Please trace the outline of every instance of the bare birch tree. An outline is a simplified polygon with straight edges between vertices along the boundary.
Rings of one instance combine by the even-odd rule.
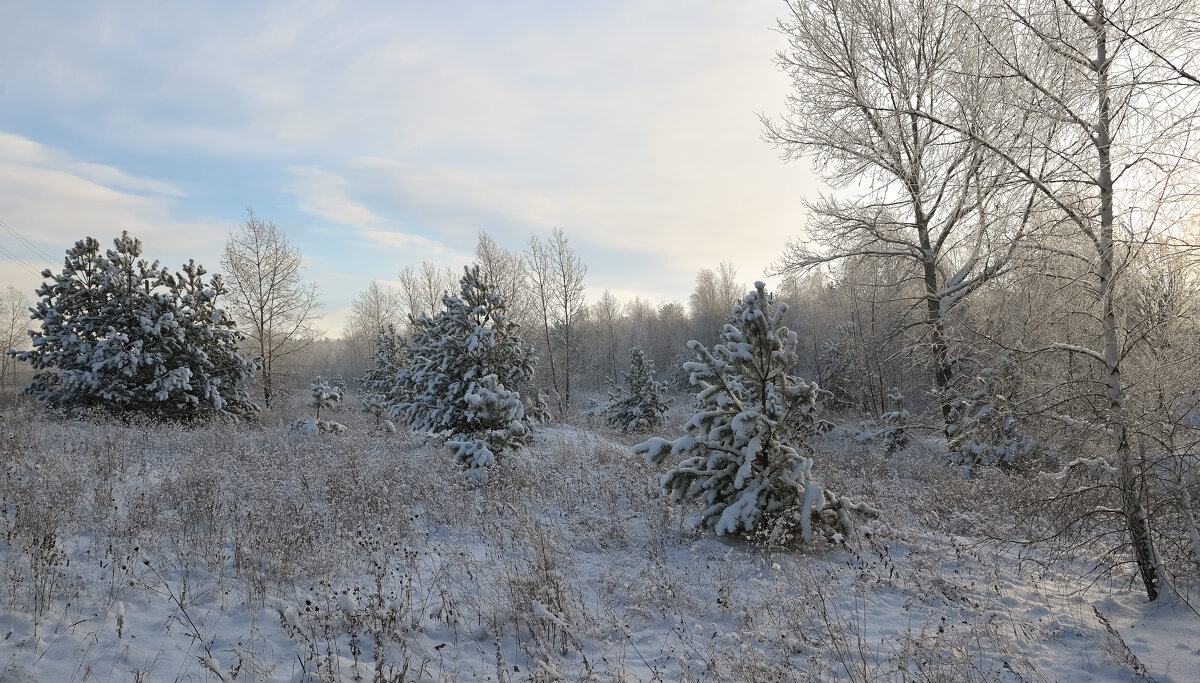
[[[527,272],[545,346],[540,358],[542,365],[549,371],[550,386],[556,395],[557,406],[561,416],[567,417],[572,406],[571,381],[574,373],[573,356],[576,349],[578,320],[585,308],[584,284],[587,268],[570,246],[563,230],[555,227],[549,239],[544,241],[536,235],[531,237],[525,253]]]
[[[946,321],[952,309],[986,282],[1004,272],[1028,230],[1034,208],[1029,191],[1022,196],[1007,191],[1013,172],[989,158],[976,136],[1015,136],[1028,122],[1018,117],[1001,119],[985,109],[987,92],[996,86],[979,75],[978,52],[967,40],[969,24],[951,4],[934,0],[790,0],[789,15],[778,24],[792,46],[778,57],[779,66],[792,78],[794,94],[788,97],[788,114],[782,122],[763,119],[767,138],[782,150],[786,159],[811,157],[829,183],[863,192],[857,196],[830,195],[810,204],[809,240],[792,241],[774,271],[792,276],[826,264],[861,258],[904,261],[922,284],[922,298],[917,302],[944,419],[949,426],[952,362]],[[960,128],[948,129],[922,117],[923,113],[958,122]]]
[[[312,325],[319,318],[318,311],[321,305],[315,284],[305,282],[302,271],[303,261],[302,255],[270,220],[264,221],[248,209],[246,221],[237,230],[229,235],[221,262],[227,284],[229,309],[246,337],[246,344],[259,358],[262,367],[258,377],[262,386],[265,407],[270,407],[279,374],[287,357],[304,349],[317,334]]]
[[[355,363],[364,368],[373,351],[374,338],[390,325],[397,326],[402,322],[401,304],[399,294],[396,290],[375,280],[371,280],[367,288],[356,297],[347,316],[345,335],[353,349]]]
[[[410,320],[425,315],[433,316],[441,309],[443,296],[448,292],[453,291],[457,282],[457,277],[452,268],[440,266],[430,260],[423,260],[419,270],[407,265],[399,274],[399,293],[402,306]]]
[[[1097,505],[1092,517],[1114,510],[1122,521],[1142,583],[1151,601],[1170,592],[1150,524],[1150,510],[1143,496],[1146,489],[1144,456],[1132,448],[1128,385],[1123,375],[1131,329],[1121,312],[1122,282],[1132,262],[1150,246],[1188,249],[1171,230],[1178,224],[1179,183],[1195,154],[1187,147],[1194,130],[1199,83],[1188,70],[1199,52],[1196,42],[1181,34],[1194,24],[1193,5],[1173,0],[1028,0],[1024,2],[993,0],[961,13],[975,28],[975,39],[990,56],[988,79],[1006,84],[1005,97],[992,100],[993,110],[1007,109],[1044,125],[1027,129],[1014,145],[968,129],[958,122],[909,107],[905,110],[973,139],[1019,174],[1029,188],[1052,206],[1065,229],[1060,239],[1039,244],[1075,267],[1079,274],[1061,278],[1083,290],[1073,301],[1087,306],[1075,320],[1091,320],[1090,329],[1069,331],[1083,337],[1083,342],[1058,341],[1050,347],[1093,363],[1098,381],[1098,414],[1094,420],[1066,419],[1110,440],[1112,456],[1078,459],[1071,469],[1093,467],[1111,475],[1119,506]],[[1020,149],[1047,149],[1056,163],[1034,166],[1020,156]]]
[[[481,231],[475,249],[475,262],[479,267],[484,280],[508,302],[507,319],[525,328],[530,327],[532,322],[531,300],[524,263],[520,254],[501,247],[490,235]]]
[[[5,351],[19,348],[28,344],[32,301],[26,292],[9,284],[0,294],[0,343]],[[0,357],[0,388],[11,378],[14,388],[17,384],[16,379],[17,362],[15,357],[5,354]]]

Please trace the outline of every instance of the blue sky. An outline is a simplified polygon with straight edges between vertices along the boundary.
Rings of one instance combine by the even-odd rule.
[[[143,240],[148,254],[173,267],[190,256],[216,271],[225,236],[244,218],[246,207],[275,222],[304,253],[310,279],[319,282],[326,305],[325,327],[336,334],[351,300],[372,279],[394,281],[401,268],[429,258],[452,266],[468,262],[478,231],[487,230],[501,245],[519,250],[531,234],[561,226],[588,265],[590,293],[609,288],[623,299],[686,300],[697,270],[729,259],[747,282],[755,280],[805,222],[800,201],[818,188],[804,164],[784,164],[762,139],[756,114],[781,112],[789,83],[770,61],[784,40],[771,29],[782,2],[748,0],[736,2],[604,2],[6,3],[0,11],[0,219],[55,258],[84,234],[107,242],[125,228]],[[0,281],[32,290],[39,281],[20,263],[0,253]],[[36,270],[50,264],[10,234],[0,231],[0,245]]]

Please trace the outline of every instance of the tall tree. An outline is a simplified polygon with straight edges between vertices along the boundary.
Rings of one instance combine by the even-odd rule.
[[[447,267],[442,267],[429,260],[423,260],[419,270],[407,265],[399,274],[399,293],[402,306],[406,311],[409,320],[414,320],[423,315],[434,316],[441,308],[444,296],[453,288],[455,281],[454,271]]]
[[[695,288],[689,298],[689,304],[693,325],[693,334],[704,343],[710,344],[719,336],[729,312],[730,307],[744,295],[744,286],[736,281],[736,272],[731,263],[722,262],[717,271],[702,269],[697,274]]]
[[[984,77],[966,16],[951,3],[933,0],[788,0],[789,15],[779,22],[792,47],[778,56],[778,63],[792,78],[794,94],[788,98],[788,114],[781,122],[764,119],[767,135],[789,159],[805,156],[814,159],[826,180],[840,187],[865,186],[865,193],[857,197],[827,196],[809,204],[811,241],[792,241],[775,270],[788,275],[852,258],[902,260],[922,284],[922,321],[944,420],[949,426],[952,367],[947,316],[968,294],[1005,271],[1030,226],[1033,193],[1009,193],[1012,170],[994,161],[977,141],[979,136],[1013,139],[1029,122],[1019,116],[1001,118],[987,110],[986,96],[1000,85]],[[925,113],[958,123],[952,130],[931,122]]]
[[[246,334],[247,342],[260,359],[261,368],[260,379],[265,407],[270,407],[279,374],[287,357],[304,349],[317,335],[313,326],[321,304],[315,284],[305,282],[302,271],[304,258],[272,221],[259,219],[248,208],[246,221],[228,237],[221,263],[226,275],[230,297],[230,309],[239,326]]]
[[[9,284],[0,294],[0,345],[4,351],[17,348],[27,342],[30,319],[30,309],[32,302],[26,292]],[[0,388],[11,376],[13,385],[16,386],[16,363],[13,357],[4,353],[0,358]]]
[[[606,377],[615,379],[618,375],[617,359],[621,328],[623,322],[622,305],[610,291],[606,289],[592,307],[593,311],[593,318],[597,327],[602,365]]]
[[[567,417],[572,406],[571,382],[575,369],[573,365],[577,342],[578,322],[585,309],[584,283],[587,267],[570,246],[563,230],[556,227],[548,240],[544,241],[536,235],[531,237],[525,254],[528,276],[533,289],[534,306],[540,319],[541,335],[546,347],[544,354],[550,376],[550,385],[556,395],[557,406],[560,416]]]
[[[346,322],[346,337],[353,349],[355,362],[365,367],[376,337],[390,326],[398,325],[402,320],[402,306],[399,294],[396,290],[375,280],[371,280],[367,288],[353,300]]]
[[[524,328],[530,326],[533,318],[528,284],[524,262],[520,253],[511,251],[500,246],[488,233],[480,231],[474,254],[474,261],[480,268],[481,275],[497,294],[501,295],[508,303],[508,319]]]
[[[1188,194],[1177,185],[1194,164],[1195,152],[1188,149],[1194,130],[1200,82],[1187,69],[1200,55],[1196,42],[1183,35],[1195,23],[1194,10],[1189,3],[1128,0],[1030,0],[1020,3],[990,0],[961,15],[975,30],[968,40],[989,57],[981,74],[989,81],[1007,85],[1002,96],[989,99],[988,110],[1034,122],[1013,139],[972,128],[939,112],[920,111],[908,103],[898,103],[890,110],[917,116],[957,135],[965,135],[1017,174],[1033,196],[1053,210],[1056,233],[1038,245],[1063,267],[1057,279],[1061,287],[1080,288],[1073,320],[1090,320],[1092,325],[1067,324],[1064,337],[1049,346],[1094,365],[1096,380],[1076,404],[1082,409],[1098,408],[1094,419],[1069,421],[1090,426],[1111,441],[1111,457],[1085,458],[1073,463],[1078,468],[1093,466],[1112,477],[1111,488],[1117,490],[1120,504],[1100,503],[1090,518],[1115,510],[1124,525],[1146,594],[1152,601],[1169,589],[1150,523],[1151,511],[1145,500],[1145,456],[1131,448],[1131,417],[1127,409],[1130,390],[1122,372],[1131,336],[1127,316],[1120,315],[1123,281],[1132,260],[1153,244],[1174,250],[1187,249],[1171,231],[1178,222],[1178,200]],[[1026,150],[1044,150],[1041,160],[1028,159]]]
[[[1200,93],[1199,83],[1179,67],[1200,57],[1200,45],[1180,40],[1180,31],[1194,21],[1194,9],[1188,3],[1092,0],[1072,1],[1031,0],[1023,3],[990,2],[973,18],[978,35],[994,57],[991,75],[1013,83],[1012,93],[996,106],[1007,106],[1043,120],[1062,121],[1062,125],[1021,141],[1044,147],[1064,162],[1050,169],[1029,167],[1006,146],[981,135],[990,151],[1016,169],[1032,189],[1054,204],[1068,231],[1066,252],[1087,277],[1075,280],[1087,288],[1080,298],[1093,325],[1082,343],[1057,342],[1055,347],[1095,364],[1103,406],[1098,416],[1113,447],[1104,469],[1115,474],[1120,513],[1145,590],[1151,601],[1170,590],[1157,548],[1144,495],[1145,456],[1132,450],[1128,387],[1122,371],[1130,340],[1127,316],[1117,314],[1131,260],[1152,244],[1171,249],[1181,246],[1162,220],[1174,214],[1174,201],[1184,193],[1176,183],[1194,163],[1194,150],[1189,150]],[[997,36],[994,21],[1013,29]]]

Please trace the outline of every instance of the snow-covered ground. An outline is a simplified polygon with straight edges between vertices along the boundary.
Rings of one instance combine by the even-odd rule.
[[[990,539],[1009,537],[1016,526],[1012,503],[1038,481],[994,472],[963,480],[921,439],[892,459],[837,432],[816,444],[815,470],[821,482],[880,508],[883,521],[877,536],[850,547],[824,545],[783,553],[692,529],[695,510],[673,507],[656,488],[660,474],[629,454],[634,439],[605,431],[558,426],[539,432],[530,448],[506,455],[485,484],[460,475],[449,450],[405,434],[370,434],[354,415],[338,414],[352,432],[312,436],[256,427],[198,430],[53,422],[33,411],[13,410],[0,419],[0,681],[169,680],[457,680],[734,681],[827,680],[1200,681],[1200,619],[1182,602],[1150,607],[1128,576],[1092,577],[1092,558]]]

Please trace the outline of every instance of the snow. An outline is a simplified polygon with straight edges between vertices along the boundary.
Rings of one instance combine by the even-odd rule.
[[[45,421],[40,415],[6,409],[1,424],[0,501],[0,680],[372,680],[377,670],[404,680],[609,680],[644,681],[913,680],[1200,681],[1200,620],[1182,603],[1147,604],[1125,575],[1094,577],[1095,556],[984,541],[1014,523],[1006,502],[1027,482],[989,470],[964,480],[946,468],[933,440],[915,436],[909,448],[888,458],[840,429],[813,440],[820,480],[804,490],[819,505],[821,488],[866,490],[888,524],[866,538],[819,538],[795,551],[783,553],[698,529],[698,507],[675,507],[657,489],[667,464],[638,468],[625,435],[560,426],[539,430],[528,447],[494,465],[484,486],[459,473],[454,455],[409,433],[370,435],[354,424],[336,448],[277,429],[184,430]]]

